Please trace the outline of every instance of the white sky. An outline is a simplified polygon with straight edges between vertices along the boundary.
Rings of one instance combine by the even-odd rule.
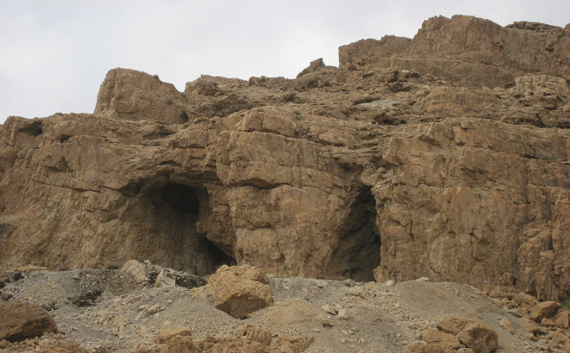
[[[93,112],[97,93],[107,71],[117,67],[131,68],[160,76],[161,80],[172,83],[182,92],[186,82],[195,80],[202,74],[247,79],[252,76],[283,76],[292,79],[313,60],[322,57],[327,65],[338,66],[338,47],[365,38],[379,39],[386,34],[413,37],[425,19],[439,15],[450,17],[455,14],[473,15],[491,20],[503,26],[516,21],[535,21],[563,27],[570,22],[570,0],[446,0],[410,0],[388,1],[357,0],[349,1],[325,0],[253,1],[223,0],[217,1],[89,0],[0,0],[0,124],[11,114],[28,118],[48,116],[57,112]]]

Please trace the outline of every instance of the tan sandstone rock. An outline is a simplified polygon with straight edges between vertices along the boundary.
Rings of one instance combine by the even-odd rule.
[[[461,348],[462,345],[458,338],[453,335],[431,329],[428,329],[422,332],[421,339],[429,344],[436,344],[444,350],[449,349],[455,350]]]
[[[441,330],[450,334],[455,335],[460,342],[477,353],[488,353],[496,351],[498,347],[498,336],[495,331],[487,327],[481,325],[471,319],[452,315],[447,317],[438,323],[437,327]]]
[[[555,324],[559,327],[563,328],[564,329],[568,329],[570,326],[570,310],[566,309],[567,310],[560,310],[558,314],[556,315],[555,320]]]
[[[457,338],[466,346],[472,349],[476,353],[488,353],[495,352],[498,348],[498,336],[495,331],[487,327],[474,323],[467,326],[460,332],[457,334]]]
[[[557,313],[560,306],[559,304],[553,301],[546,301],[540,303],[533,307],[530,313],[530,318],[536,322],[541,322],[542,319],[547,318],[551,318]]]
[[[4,303],[0,303],[0,316],[3,320],[0,320],[0,340],[5,339],[12,342],[26,340],[24,339],[40,336],[44,333],[51,332],[55,332],[57,329],[54,319],[43,309],[35,304],[18,301],[11,301]]]
[[[248,314],[273,304],[272,292],[269,283],[269,279],[261,272],[253,266],[245,265],[232,267],[222,266],[209,279],[205,289],[212,297],[215,303],[215,307],[225,312],[234,317],[242,319],[247,317]]]

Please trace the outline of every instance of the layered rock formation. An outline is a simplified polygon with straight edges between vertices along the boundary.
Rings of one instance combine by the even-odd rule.
[[[570,204],[568,159],[570,116],[569,86],[570,36],[568,29],[530,23],[518,23],[505,27],[469,16],[428,19],[413,40],[394,37],[356,42],[339,49],[340,69],[315,61],[295,79],[253,77],[248,81],[205,76],[187,84],[183,93],[152,75],[125,69],[111,70],[102,84],[94,114],[56,114],[44,119],[9,118],[0,129],[0,259],[7,263],[30,263],[55,268],[110,267],[135,258],[201,275],[211,273],[222,264],[251,264],[275,275],[376,280],[420,278],[470,283],[477,286],[514,286],[545,299],[562,299],[570,297]]]

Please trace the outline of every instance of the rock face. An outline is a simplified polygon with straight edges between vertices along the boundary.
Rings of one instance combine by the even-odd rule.
[[[34,304],[18,301],[11,301],[6,303],[0,303],[0,316],[3,320],[0,320],[0,340],[15,341],[22,341],[26,339],[42,335],[43,333],[56,331],[56,324],[53,318],[42,308]]]
[[[413,70],[423,74],[427,73],[466,85],[494,87],[511,83],[515,77],[527,73],[544,73],[557,76],[570,74],[570,32],[566,29],[533,22],[516,22],[506,27],[502,27],[490,21],[470,16],[457,15],[450,19],[442,16],[431,18],[425,21],[413,40],[390,36],[386,36],[379,41],[371,40],[361,41],[339,48],[340,68],[354,69],[371,64],[377,64],[384,67]]]
[[[211,273],[221,265],[250,264],[275,275],[382,281],[427,277],[435,281],[458,281],[479,286],[513,286],[544,299],[570,298],[570,167],[568,163],[570,115],[570,34],[567,29],[525,22],[502,27],[488,21],[466,16],[448,18],[438,17],[427,20],[413,40],[394,37],[358,42],[339,48],[340,68],[329,67],[317,59],[296,79],[253,77],[248,81],[207,76],[188,83],[183,94],[150,74],[124,69],[111,70],[101,86],[94,114],[56,114],[40,120],[11,117],[0,128],[0,260],[10,264],[34,264],[56,269],[121,266],[133,258],[201,276]]]

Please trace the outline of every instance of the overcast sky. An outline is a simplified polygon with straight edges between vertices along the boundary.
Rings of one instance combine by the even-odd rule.
[[[129,68],[159,75],[162,81],[173,83],[182,92],[186,82],[195,80],[202,74],[247,79],[252,76],[281,76],[292,78],[313,60],[322,57],[327,65],[338,66],[338,47],[365,38],[379,39],[387,34],[413,38],[425,18],[440,15],[450,17],[455,14],[473,15],[491,20],[503,26],[521,20],[541,22],[563,27],[570,22],[570,0],[480,0],[454,1],[420,0],[378,1],[292,0],[240,1],[236,0],[198,1],[44,0],[0,0],[0,124],[11,114],[28,118],[48,116],[57,112],[92,112],[95,106],[98,89],[108,70],[118,67]]]

